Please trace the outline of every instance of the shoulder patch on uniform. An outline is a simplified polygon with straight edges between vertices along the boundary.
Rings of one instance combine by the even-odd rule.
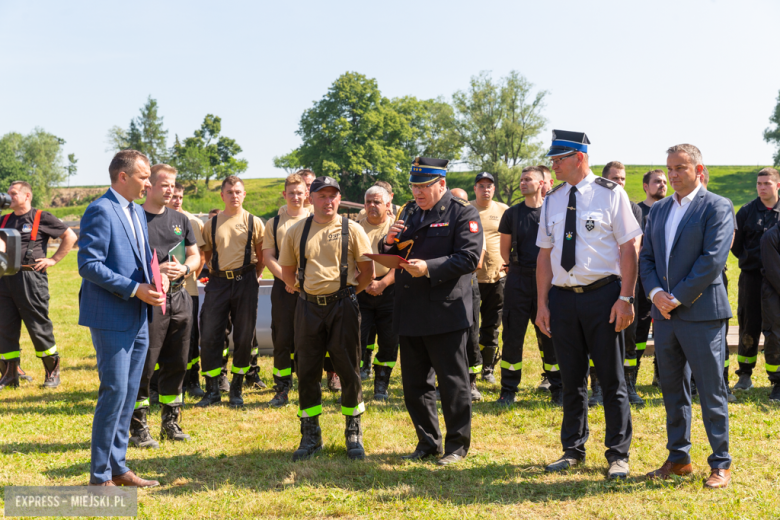
[[[455,196],[452,196],[452,199],[463,206],[469,206],[470,204],[469,202],[465,200]]]
[[[548,191],[546,195],[548,196],[550,195],[561,188],[563,186],[567,183],[563,182],[559,184],[558,184]]]
[[[613,190],[618,184],[610,180],[606,179],[602,177],[596,177],[595,182],[597,184],[608,189]]]

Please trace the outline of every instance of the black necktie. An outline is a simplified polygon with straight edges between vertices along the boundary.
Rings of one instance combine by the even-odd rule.
[[[576,226],[576,199],[575,194],[577,190],[573,185],[570,191],[569,199],[566,216],[564,232],[564,238],[561,261],[561,266],[568,272],[574,267],[575,263]]]

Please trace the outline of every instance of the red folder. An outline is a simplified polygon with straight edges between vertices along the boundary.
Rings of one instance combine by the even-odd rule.
[[[159,263],[155,248],[153,252],[153,256],[151,264],[152,273],[153,281],[155,285],[157,292],[163,293],[162,275],[161,275]],[[164,300],[161,306],[162,314],[165,315],[166,311],[166,303]]]
[[[409,264],[409,262],[402,257],[392,254],[366,254],[364,255],[370,258],[377,263],[391,269],[400,269],[402,264]]]

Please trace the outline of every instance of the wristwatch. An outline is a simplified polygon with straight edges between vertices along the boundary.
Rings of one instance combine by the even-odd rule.
[[[631,305],[633,305],[635,300],[634,297],[624,296],[619,296],[619,299],[628,303]]]
[[[189,275],[191,272],[191,270],[189,266],[185,264],[186,270],[186,272],[184,276],[185,277],[189,276]]]

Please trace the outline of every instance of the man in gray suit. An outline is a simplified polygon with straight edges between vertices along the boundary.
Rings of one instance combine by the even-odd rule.
[[[704,486],[708,488],[724,488],[731,480],[728,426],[727,393],[722,371],[726,353],[726,324],[732,314],[721,274],[727,259],[734,229],[732,209],[729,201],[702,188],[699,177],[704,168],[701,153],[697,147],[683,143],[667,149],[667,163],[670,183],[676,194],[654,204],[648,216],[639,264],[642,282],[654,304],[651,312],[655,329],[655,346],[667,418],[668,458],[660,469],[647,474],[648,478],[668,478],[672,475],[686,475],[693,472],[690,459],[691,397],[691,374],[695,377],[699,391],[704,425],[712,450],[708,462],[712,471]]]

